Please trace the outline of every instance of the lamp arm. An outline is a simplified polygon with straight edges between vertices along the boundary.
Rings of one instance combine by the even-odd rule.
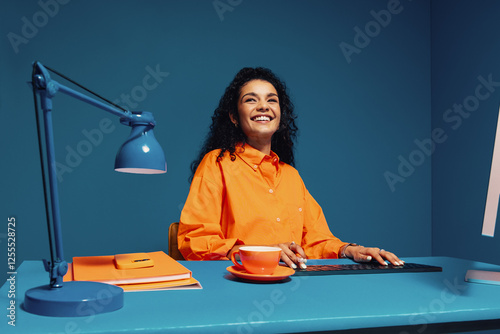
[[[34,64],[36,73],[34,77],[36,88],[38,90],[45,90],[46,97],[51,99],[55,96],[57,92],[60,92],[80,100],[117,116],[125,120],[130,120],[134,119],[134,114],[127,110],[122,110],[106,104],[81,93],[62,84],[50,78],[50,76],[46,68],[38,62]],[[44,107],[44,103],[42,100],[42,108]],[[51,104],[48,108],[51,109]]]

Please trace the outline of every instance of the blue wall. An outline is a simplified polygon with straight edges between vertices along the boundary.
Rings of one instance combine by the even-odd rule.
[[[433,251],[435,255],[447,255],[500,264],[500,246],[498,230],[495,238],[486,237],[481,234],[500,100],[500,46],[498,42],[500,3],[496,1],[454,1],[441,0],[432,2],[432,129],[444,129],[446,140],[437,145],[432,161]]]
[[[5,259],[7,219],[16,217],[16,253],[18,261],[49,257],[32,96],[26,82],[30,80],[31,61],[38,60],[124,106],[153,112],[157,121],[155,132],[166,153],[169,173],[158,176],[120,174],[113,171],[114,155],[129,131],[113,116],[62,95],[54,99],[54,120],[57,160],[65,169],[59,184],[66,257],[142,251],[167,250],[167,225],[177,220],[188,192],[189,165],[194,158],[208,127],[211,115],[226,86],[240,68],[246,66],[265,66],[271,68],[287,82],[299,116],[300,135],[297,150],[297,167],[310,191],[322,206],[334,234],[347,241],[380,246],[404,256],[431,255],[431,156],[419,152],[431,130],[430,2],[405,0],[277,1],[90,1],[43,0],[4,3],[0,16],[1,42],[0,109],[2,117],[0,219],[4,222],[0,232],[1,258]],[[85,133],[102,131],[102,138],[91,145]],[[99,126],[109,118],[114,124],[105,134]],[[473,80],[475,76],[495,69],[484,69],[463,80]],[[146,77],[156,70],[156,82]],[[155,88],[145,89],[144,78]]]

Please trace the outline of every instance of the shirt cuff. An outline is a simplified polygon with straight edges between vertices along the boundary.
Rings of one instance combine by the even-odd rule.
[[[324,248],[325,254],[323,254],[323,258],[336,258],[340,259],[343,248],[347,245],[349,245],[349,243],[345,242],[342,242],[338,243],[334,243]]]

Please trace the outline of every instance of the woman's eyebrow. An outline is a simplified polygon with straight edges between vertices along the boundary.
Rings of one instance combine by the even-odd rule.
[[[253,92],[248,92],[250,93],[247,93],[241,97],[243,98],[248,95],[252,96],[257,97],[257,94]]]
[[[242,99],[246,96],[248,95],[256,97],[258,97],[258,95],[257,94],[253,92],[249,92],[242,96]],[[272,93],[268,93],[267,96],[267,97],[274,96],[278,97],[278,94],[274,93],[270,92]]]

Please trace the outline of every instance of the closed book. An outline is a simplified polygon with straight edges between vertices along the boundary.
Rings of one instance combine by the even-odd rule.
[[[73,280],[78,281],[93,281],[119,285],[171,281],[191,278],[191,271],[162,251],[157,252],[143,253],[136,253],[142,255],[138,257],[142,259],[144,254],[147,254],[154,264],[151,266],[128,269],[119,269],[115,261],[115,255],[103,256],[74,257],[72,266],[73,272]]]
[[[152,291],[175,290],[198,289],[202,289],[201,285],[196,279],[192,278],[171,281],[167,281],[147,283],[132,284],[116,285],[122,288],[125,292],[134,291]]]

